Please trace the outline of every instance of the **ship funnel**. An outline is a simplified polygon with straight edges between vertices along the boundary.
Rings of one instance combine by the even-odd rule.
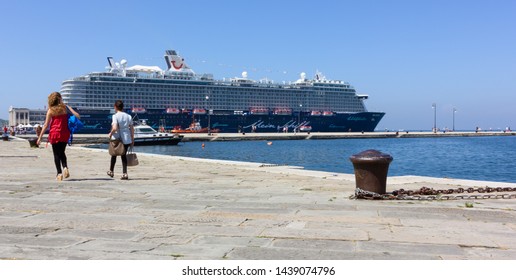
[[[191,74],[195,74],[191,68],[184,62],[184,59],[179,56],[176,51],[172,50],[167,50],[165,55],[164,57],[167,64],[167,71],[172,72],[185,72]]]
[[[177,71],[179,71],[186,66],[184,62],[184,59],[179,56],[174,50],[167,50],[165,55],[165,59],[167,64],[168,69],[166,70],[171,70],[173,69]]]
[[[167,54],[164,56],[167,66],[167,70],[171,70],[170,69],[172,66],[169,59],[168,54]],[[169,51],[166,52],[168,53]]]

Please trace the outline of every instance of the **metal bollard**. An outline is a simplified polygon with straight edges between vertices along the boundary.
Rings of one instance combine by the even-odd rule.
[[[356,182],[356,188],[380,194],[386,194],[386,183],[389,164],[393,160],[392,156],[380,152],[376,150],[367,150],[351,156],[349,160],[353,163]]]

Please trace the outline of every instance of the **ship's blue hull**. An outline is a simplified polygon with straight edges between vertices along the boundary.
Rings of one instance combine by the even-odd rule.
[[[385,113],[381,112],[341,113],[335,113],[331,116],[314,116],[307,112],[297,112],[287,115],[275,115],[271,113],[263,115],[255,115],[248,113],[243,113],[235,114],[232,112],[212,112],[212,114],[195,115],[191,112],[175,114],[168,114],[163,110],[148,110],[144,113],[135,114],[128,112],[137,120],[145,120],[147,124],[156,129],[163,127],[168,131],[174,128],[180,127],[183,129],[187,128],[193,121],[200,123],[201,127],[209,127],[224,132],[232,133],[237,132],[251,132],[254,128],[256,132],[283,132],[285,127],[291,132],[300,128],[301,126],[310,127],[312,132],[373,132]],[[111,125],[112,113],[108,110],[78,110],[85,125],[79,133],[108,133]]]

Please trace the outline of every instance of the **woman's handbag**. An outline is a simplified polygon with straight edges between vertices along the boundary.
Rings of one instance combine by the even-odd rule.
[[[127,161],[127,165],[130,166],[137,166],[139,163],[137,156],[137,155],[134,151],[132,147],[132,145],[128,150],[127,155],[126,153]]]
[[[121,139],[113,139],[115,140],[110,140],[109,145],[109,154],[112,156],[121,156],[125,154],[125,147]],[[117,120],[117,126],[118,124],[118,118]]]
[[[109,143],[109,154],[112,156],[119,156],[124,155],[125,151],[125,148],[123,142],[119,139],[115,139],[117,140],[111,140]]]

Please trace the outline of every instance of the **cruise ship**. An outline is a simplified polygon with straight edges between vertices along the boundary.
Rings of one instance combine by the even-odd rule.
[[[357,94],[354,88],[347,82],[326,79],[319,71],[310,80],[305,73],[301,73],[299,79],[291,82],[275,83],[269,80],[251,80],[245,71],[241,76],[229,79],[214,79],[213,74],[196,74],[174,50],[166,50],[164,57],[168,69],[164,70],[157,66],[127,65],[126,59],[116,63],[112,57],[108,57],[108,65],[104,72],[93,72],[86,75],[63,81],[61,91],[64,102],[78,110],[85,125],[81,133],[109,133],[114,101],[120,99],[124,101],[125,110],[137,120],[145,120],[147,124],[162,131],[186,129],[194,125],[213,131],[224,132],[292,132],[296,131],[315,132],[373,132],[385,112],[368,112],[364,104],[368,96]]]

